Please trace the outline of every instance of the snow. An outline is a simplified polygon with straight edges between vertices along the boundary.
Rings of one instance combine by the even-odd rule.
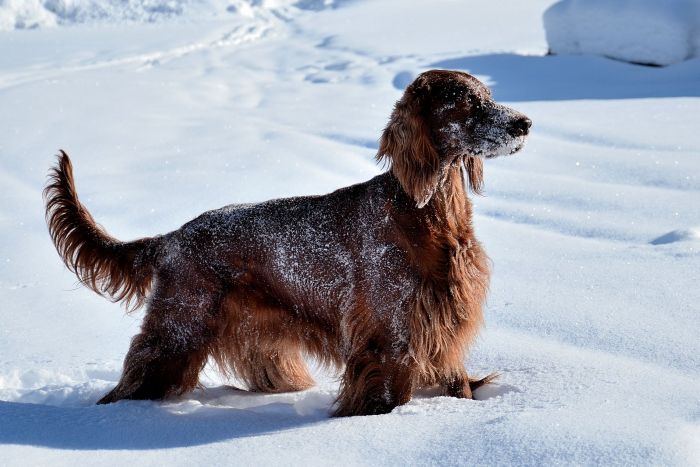
[[[544,23],[550,50],[556,54],[595,54],[635,63],[659,65],[668,65],[695,57],[700,57],[700,0],[561,0],[547,9],[544,15]]]
[[[699,381],[700,155],[700,58],[661,68],[641,67],[592,55],[548,55],[542,17],[551,0],[402,2],[398,0],[274,2],[161,2],[183,7],[181,13],[156,18],[122,13],[78,21],[40,20],[42,2],[0,1],[1,22],[25,8],[36,28],[5,26],[0,35],[0,334],[0,465],[225,464],[447,464],[531,465],[552,464],[696,465],[700,464]],[[526,114],[534,123],[526,147],[516,155],[485,161],[485,197],[474,197],[476,232],[493,262],[492,285],[485,314],[486,326],[465,364],[474,376],[500,371],[499,384],[477,390],[475,402],[439,397],[426,391],[386,416],[332,419],[327,416],[338,387],[336,375],[315,367],[316,387],[297,394],[262,395],[235,391],[210,367],[203,378],[206,387],[178,400],[93,405],[119,378],[123,356],[142,319],[87,291],[62,265],[51,244],[44,223],[41,190],[58,147],[71,153],[79,194],[99,223],[120,240],[171,231],[204,211],[233,203],[324,192],[368,179],[382,171],[373,161],[379,136],[402,89],[417,74],[434,66],[468,70],[491,86],[496,100]],[[134,0],[128,3],[142,13],[150,2]],[[86,13],[94,3],[74,1]]]
[[[88,0],[1,0],[0,5],[0,30],[21,29],[30,29],[34,28],[104,20],[119,20],[154,21],[161,17],[175,16],[182,13],[184,6],[189,0],[158,0],[152,1],[130,0],[125,1],[111,0],[104,1]]]

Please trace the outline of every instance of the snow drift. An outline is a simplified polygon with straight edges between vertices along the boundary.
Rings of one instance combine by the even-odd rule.
[[[596,54],[630,62],[657,65],[669,65],[700,55],[700,0],[670,0],[666,1],[648,0],[562,0],[545,11],[544,18],[547,39],[551,51],[556,54]]]

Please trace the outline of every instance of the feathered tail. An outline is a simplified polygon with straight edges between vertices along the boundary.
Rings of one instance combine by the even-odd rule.
[[[127,308],[134,309],[142,305],[150,288],[160,237],[146,238],[130,242],[122,242],[110,236],[95,221],[88,211],[79,201],[74,183],[72,165],[67,154],[61,150],[58,156],[58,164],[50,170],[48,183],[43,193],[46,204],[46,219],[50,235],[57,250],[69,270],[75,273],[82,283],[97,293],[114,301],[125,301]]]

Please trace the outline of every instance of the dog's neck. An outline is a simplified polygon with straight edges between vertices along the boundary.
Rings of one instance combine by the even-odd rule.
[[[390,182],[395,193],[394,198],[405,214],[410,215],[417,220],[422,220],[431,224],[454,223],[453,228],[471,227],[471,204],[467,196],[467,191],[465,185],[465,175],[463,165],[454,163],[447,168],[440,184],[428,203],[422,207],[418,207],[413,199],[404,191],[396,177],[389,171],[385,175]]]
[[[391,197],[394,201],[391,208],[391,215],[399,227],[400,243],[417,262],[426,277],[439,278],[442,283],[448,284],[448,278],[454,276],[454,269],[453,259],[457,257],[459,252],[479,247],[472,228],[472,206],[467,196],[463,168],[455,163],[448,170],[443,181],[429,202],[421,208],[417,207],[415,201],[404,191],[396,177],[389,171],[383,176],[387,187],[393,192]]]
[[[461,239],[472,235],[472,210],[465,185],[465,175],[463,166],[459,164],[453,164],[448,167],[441,183],[428,203],[424,206],[419,208],[414,200],[404,191],[396,177],[389,171],[383,175],[393,194],[396,210],[394,214],[402,218],[402,223],[411,224],[413,229],[424,230],[440,236],[445,235]]]
[[[464,169],[461,163],[459,164],[453,164],[448,168],[443,181],[438,188],[430,201],[425,207],[433,211],[433,215],[437,218],[448,223],[454,221],[454,227],[461,230],[460,227],[471,227],[471,204],[467,196]]]

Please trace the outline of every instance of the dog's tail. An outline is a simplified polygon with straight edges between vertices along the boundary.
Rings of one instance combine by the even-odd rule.
[[[142,305],[151,284],[154,266],[158,253],[161,237],[146,238],[130,242],[122,242],[110,236],[95,221],[88,211],[79,201],[75,187],[71,162],[67,154],[61,149],[57,165],[51,169],[47,185],[43,193],[46,204],[46,219],[50,235],[57,250],[68,269],[75,273],[82,283],[97,293],[110,299],[115,302],[124,300],[128,309],[135,309]]]
[[[491,383],[495,380],[500,376],[498,373],[492,373],[484,377],[476,380],[470,379],[469,382],[470,390],[473,391],[483,386]]]

